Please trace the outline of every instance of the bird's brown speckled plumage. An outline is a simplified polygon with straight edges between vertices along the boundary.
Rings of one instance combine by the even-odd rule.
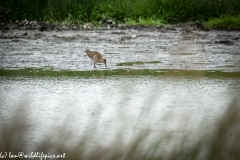
[[[107,68],[106,61],[106,59],[102,57],[102,56],[99,52],[95,51],[91,51],[87,49],[86,51],[85,51],[89,58],[93,60],[94,61],[94,67],[92,68],[96,68],[96,65],[95,64],[98,63],[104,63]]]

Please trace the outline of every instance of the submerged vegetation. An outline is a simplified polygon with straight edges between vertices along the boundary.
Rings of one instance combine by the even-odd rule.
[[[18,76],[41,77],[81,77],[90,78],[94,76],[104,77],[105,76],[181,76],[198,77],[202,77],[202,76],[210,78],[240,78],[240,72],[227,72],[216,70],[191,70],[169,69],[155,69],[157,70],[149,69],[130,69],[126,68],[120,69],[114,69],[108,70],[110,69],[98,70],[81,71],[67,70],[57,70],[46,68],[26,68],[24,69],[16,69],[18,70],[10,69],[11,70],[5,69],[0,69],[0,75],[3,76],[14,76],[14,77]],[[140,65],[147,63],[139,61],[135,63],[131,62],[120,63],[119,66],[123,65],[124,66],[130,66],[135,64]],[[160,63],[156,61],[149,61],[151,62],[146,62],[149,63]]]
[[[117,66],[127,66],[138,65],[151,64],[158,63],[162,63],[159,61],[151,61],[145,62],[141,61],[137,61],[135,62],[126,62],[118,63]]]
[[[101,23],[105,20],[109,20],[120,23],[151,25],[159,25],[165,23],[174,23],[190,21],[200,21],[204,22],[214,18],[230,17],[231,21],[238,21],[230,24],[237,25],[239,29],[240,1],[238,0],[163,0],[93,0],[26,0],[22,1],[10,0],[0,0],[0,5],[9,8],[13,8],[14,11],[7,17],[12,20],[25,20],[23,19],[42,21],[75,23],[96,22]],[[211,23],[207,26],[212,27]],[[216,25],[212,26],[216,28]]]

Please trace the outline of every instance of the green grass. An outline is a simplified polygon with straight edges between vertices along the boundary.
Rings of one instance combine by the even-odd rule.
[[[224,17],[210,19],[206,24],[205,22],[205,26],[208,28],[215,29],[240,29],[240,17],[226,16],[222,16]]]
[[[191,21],[207,21],[213,18],[220,18],[225,16],[223,15],[240,16],[240,0],[165,0],[6,0],[0,0],[0,5],[6,7],[15,9],[8,17],[9,19],[16,20],[22,20],[26,19],[31,20],[41,20],[53,22],[78,23],[93,22],[98,22],[103,19],[107,19],[117,21],[120,23],[126,23],[134,25],[161,25],[164,23],[173,23]],[[239,24],[234,22],[230,26]]]

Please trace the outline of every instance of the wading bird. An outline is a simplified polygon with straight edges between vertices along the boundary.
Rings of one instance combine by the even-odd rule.
[[[96,67],[96,63],[104,63],[107,69],[106,60],[106,59],[102,57],[102,56],[99,52],[95,51],[91,51],[87,49],[86,51],[85,51],[89,58],[93,60],[94,64],[93,68],[94,68],[98,69]]]

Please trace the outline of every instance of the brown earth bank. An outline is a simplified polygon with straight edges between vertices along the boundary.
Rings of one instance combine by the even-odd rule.
[[[205,27],[203,23],[201,22],[188,22],[175,24],[171,24],[156,26],[133,25],[123,24],[118,24],[117,22],[111,21],[101,21],[97,26],[90,23],[70,24],[56,23],[42,22],[23,20],[25,21],[17,21],[9,23],[0,23],[0,30],[11,30],[15,29],[24,30],[29,30],[50,31],[66,31],[71,30],[92,29],[129,29],[134,28],[132,29],[152,30],[156,29],[167,30],[173,30],[177,27],[181,27],[186,30],[200,30],[209,31],[210,29]],[[239,31],[239,29],[231,28],[226,28],[228,27],[224,28],[219,28],[214,30],[236,31]]]
[[[1,23],[0,26],[0,30],[11,30],[15,29],[24,30],[29,30],[50,31],[62,31],[88,29],[128,29],[132,28],[134,29],[151,30],[155,29],[168,30],[174,30],[176,26],[177,27],[181,27],[187,29],[191,29],[196,30],[196,29],[200,30],[204,30],[208,31],[210,29],[205,28],[203,23],[199,22],[194,22],[182,23],[165,25],[157,26],[153,26],[135,25],[119,24],[115,22],[109,22],[107,21],[101,22],[101,25],[95,26],[90,23],[80,24],[66,24],[58,23],[40,22],[24,20],[25,21],[17,21],[9,23]]]

